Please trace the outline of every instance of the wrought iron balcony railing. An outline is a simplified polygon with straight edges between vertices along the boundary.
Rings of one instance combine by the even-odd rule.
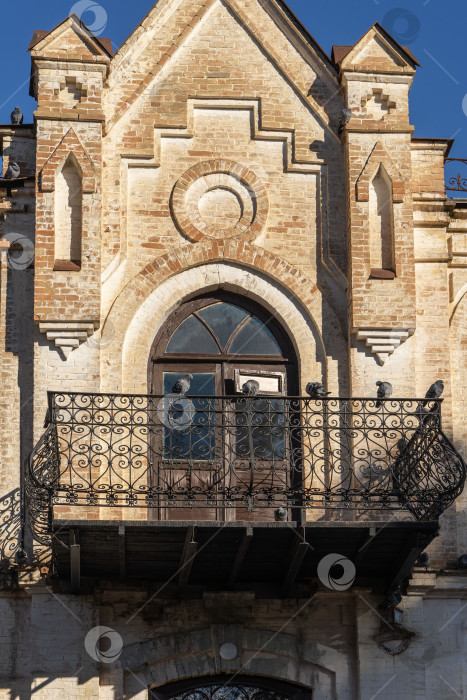
[[[54,506],[120,507],[154,509],[159,513],[175,508],[239,508],[251,511],[260,508],[341,508],[373,511],[406,509],[417,520],[435,520],[461,493],[467,473],[464,461],[441,430],[441,400],[411,399],[326,398],[320,399],[268,396],[249,398],[241,396],[222,397],[142,396],[72,393],[50,393],[46,431],[30,457],[27,488],[31,519],[38,532],[49,529]]]
[[[466,167],[467,163],[467,159],[457,158],[447,158],[445,162],[449,171],[447,174],[447,180],[445,183],[445,187],[446,191],[461,192],[467,192],[467,170],[463,173],[458,170],[457,174],[453,168],[461,168],[461,164]],[[453,166],[450,166],[451,163],[457,165]]]

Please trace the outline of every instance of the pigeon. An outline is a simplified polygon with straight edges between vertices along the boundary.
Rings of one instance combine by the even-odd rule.
[[[466,570],[467,568],[467,555],[465,554],[464,554],[460,556],[457,561],[457,565],[459,569]]]
[[[318,398],[324,398],[332,392],[325,392],[322,384],[317,382],[309,382],[306,387],[306,391],[310,397],[315,399]]]
[[[11,161],[4,176],[4,179],[14,179],[19,177],[20,175],[20,169],[18,165],[15,161]]]
[[[21,110],[18,106],[16,106],[11,114],[11,123],[14,125],[19,125],[23,124],[24,115],[23,114]]]
[[[275,521],[279,522],[283,522],[287,520],[287,509],[283,507],[278,507],[274,512]]]
[[[190,374],[186,374],[176,382],[172,388],[172,393],[176,394],[185,395],[187,391],[189,391],[191,383],[191,380],[193,380],[193,376]]]
[[[432,384],[428,390],[425,395],[425,399],[431,400],[440,398],[444,390],[444,383],[441,379]],[[422,407],[425,407],[430,401],[425,401],[422,403]]]
[[[440,398],[444,390],[444,383],[441,379],[432,384],[426,393],[425,398],[428,399],[436,399]]]
[[[344,130],[345,126],[350,120],[352,116],[352,111],[349,107],[345,107],[342,111],[339,117],[338,124],[338,133],[341,134]]]
[[[404,451],[408,444],[408,442],[405,437],[401,437],[397,442],[397,446],[399,453],[400,454]]]
[[[378,386],[377,395],[378,399],[384,399],[389,398],[393,391],[392,385],[388,382],[377,381],[376,384]],[[376,401],[376,407],[380,407],[382,405],[381,401]]]
[[[28,564],[28,562],[29,558],[27,553],[22,547],[18,548],[15,554],[15,559],[16,563],[20,566]]]
[[[402,594],[399,587],[397,590],[388,594],[384,601],[380,604],[379,609],[384,610],[391,608],[397,607],[402,600]]]
[[[260,387],[259,383],[255,380],[249,380],[243,384],[242,389],[242,393],[246,396],[253,397],[257,395]]]
[[[422,552],[418,557],[416,561],[416,565],[419,566],[428,567],[430,564],[431,559],[430,558],[429,554],[426,552]]]

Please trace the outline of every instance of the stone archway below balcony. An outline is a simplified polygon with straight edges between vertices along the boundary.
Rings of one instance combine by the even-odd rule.
[[[124,648],[120,661],[123,672],[124,697],[134,700],[147,700],[151,697],[149,688],[156,692],[172,681],[195,679],[226,673],[227,677],[237,674],[250,676],[253,683],[255,676],[294,684],[313,691],[313,698],[336,698],[336,688],[348,687],[348,681],[345,677],[346,669],[338,651],[320,644],[303,642],[293,635],[270,630],[249,629],[239,625],[213,625],[204,629],[189,631],[140,642]],[[222,658],[220,650],[225,643],[235,646],[236,652],[235,658],[228,660]],[[344,700],[350,700],[351,694],[350,690],[342,696]]]

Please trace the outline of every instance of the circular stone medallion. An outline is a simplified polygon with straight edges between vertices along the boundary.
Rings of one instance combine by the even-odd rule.
[[[268,201],[265,187],[253,172],[235,162],[222,159],[203,162],[191,168],[179,179],[174,188],[171,201],[173,217],[183,233],[192,241],[198,241],[205,237],[214,238],[224,238],[239,237],[250,242],[260,234],[266,222],[268,211]]]
[[[203,194],[198,203],[198,208],[201,218],[208,226],[218,230],[223,230],[234,227],[242,219],[243,209],[242,202],[237,194],[226,188],[219,187],[215,187]]]

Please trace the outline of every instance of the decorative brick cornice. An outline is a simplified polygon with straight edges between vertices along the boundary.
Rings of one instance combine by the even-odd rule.
[[[46,192],[54,191],[55,187],[55,177],[57,172],[63,165],[70,154],[73,154],[82,171],[82,181],[83,193],[93,193],[96,187],[95,178],[95,169],[91,159],[88,153],[82,144],[74,130],[70,128],[55,149],[41,171],[40,183],[41,191]]]
[[[381,141],[377,141],[356,183],[356,189],[357,201],[369,201],[370,182],[377,172],[381,164],[383,165],[392,182],[393,202],[403,202],[405,194],[405,184],[402,176],[399,170],[398,170],[389,156]]]
[[[380,364],[383,365],[390,355],[416,331],[411,327],[410,329],[359,329],[355,331],[357,339],[366,341],[366,345],[376,357]]]

